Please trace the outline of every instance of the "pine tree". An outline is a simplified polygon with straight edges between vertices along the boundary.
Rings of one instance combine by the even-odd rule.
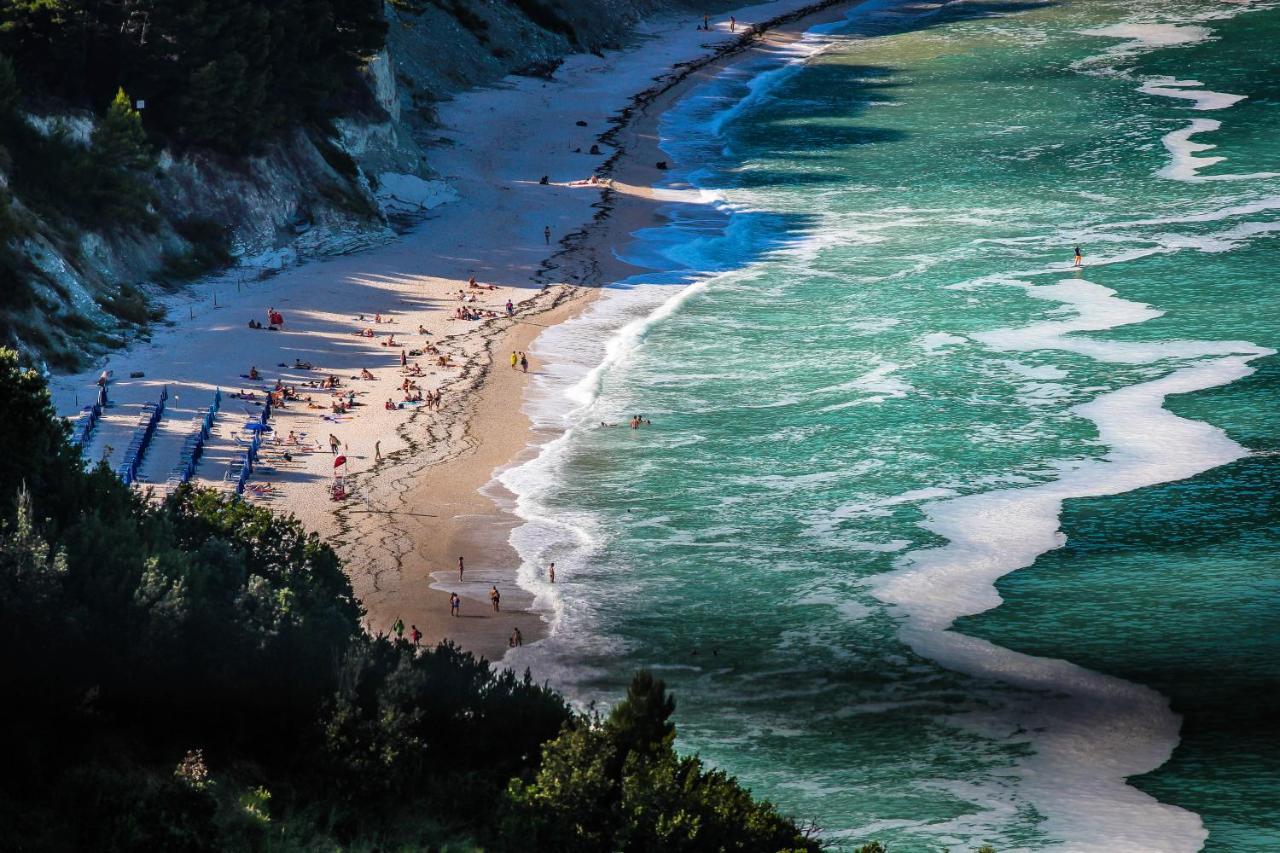
[[[146,168],[154,162],[154,153],[142,124],[142,114],[135,108],[122,86],[118,91],[92,135],[92,145],[99,167],[117,170],[130,170]]]

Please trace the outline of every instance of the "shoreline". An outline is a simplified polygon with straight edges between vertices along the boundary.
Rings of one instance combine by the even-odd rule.
[[[468,421],[476,444],[444,460],[426,464],[385,484],[394,490],[403,481],[402,505],[433,508],[429,521],[407,516],[398,531],[414,543],[413,551],[438,569],[407,572],[415,582],[390,596],[409,610],[446,613],[449,591],[457,591],[464,601],[464,610],[488,609],[484,597],[489,584],[503,583],[504,623],[519,628],[526,644],[547,638],[553,626],[534,605],[534,593],[515,584],[522,559],[509,542],[510,531],[525,522],[513,512],[514,496],[497,480],[500,473],[533,458],[562,432],[536,429],[522,409],[529,389],[525,382],[505,382],[500,353],[527,350],[542,329],[531,330],[520,324],[492,340],[487,368],[496,381],[478,382]],[[567,249],[548,261],[548,272],[559,269],[587,285],[559,299],[545,313],[547,328],[587,311],[609,284],[646,271],[617,259],[610,248],[641,228],[665,223],[652,204],[680,201],[689,186],[654,187],[668,174],[651,164],[672,158],[659,146],[658,124],[663,114],[690,89],[762,50],[775,49],[800,38],[813,26],[842,19],[859,0],[834,0],[787,13],[763,25],[752,25],[748,35],[700,59],[677,65],[674,73],[634,97],[599,141],[616,149],[597,173],[608,180],[594,219],[579,233],[567,238]],[[447,616],[419,625],[431,640],[447,638],[496,662],[507,652],[508,633],[496,633],[490,621],[451,620]],[[459,583],[453,569],[458,555],[483,554],[487,557],[474,576],[468,556],[466,577]],[[372,531],[365,530],[345,545],[355,549],[360,538],[368,556]],[[516,433],[486,429],[502,422],[520,421]],[[442,496],[432,493],[439,480],[448,484]],[[442,538],[440,520],[453,513]],[[509,600],[516,606],[508,613],[504,607]]]
[[[738,10],[740,33],[729,34],[722,19],[708,32],[694,32],[695,17],[648,19],[636,27],[644,43],[606,56],[571,55],[553,80],[518,78],[463,94],[441,108],[442,141],[432,150],[439,174],[460,193],[399,240],[364,252],[308,263],[255,283],[230,275],[193,285],[170,302],[170,325],[87,372],[55,378],[50,384],[59,413],[74,416],[89,397],[100,368],[112,369],[111,405],[85,449],[86,460],[118,465],[144,404],[168,391],[167,409],[141,467],[141,483],[161,490],[195,418],[221,388],[223,405],[193,483],[228,490],[230,465],[243,446],[239,422],[259,415],[265,394],[278,382],[297,389],[299,398],[272,412],[273,434],[244,498],[295,516],[337,549],[366,612],[366,629],[385,632],[398,617],[424,631],[426,643],[447,638],[494,661],[504,653],[511,628],[519,627],[528,643],[546,634],[547,625],[515,580],[520,560],[506,540],[517,519],[483,493],[496,472],[539,443],[523,410],[524,376],[494,363],[494,353],[525,350],[540,331],[585,309],[605,285],[639,271],[613,257],[612,243],[657,220],[654,207],[664,196],[649,185],[666,175],[651,164],[667,157],[657,148],[657,117],[697,80],[824,13],[834,19],[856,0],[777,0]],[[447,593],[429,586],[452,575],[458,553],[469,555],[462,620],[448,617]],[[442,394],[438,409],[384,408],[406,380]],[[356,400],[355,415],[330,413],[330,391],[312,387],[329,375]],[[472,307],[497,313],[476,325],[452,319],[460,288]],[[280,331],[251,330],[246,320],[264,315],[269,306],[286,315]],[[473,618],[488,611],[485,591],[496,583],[504,595],[502,618]],[[337,470],[354,496],[336,505],[328,492]],[[335,470],[326,437],[336,436],[347,466]],[[612,176],[608,186],[586,186],[582,179],[594,173]],[[402,370],[399,355],[412,350],[423,354]],[[502,317],[507,299],[519,305],[513,319]],[[469,275],[492,289],[467,289]],[[580,153],[597,143],[599,155]],[[430,347],[449,359],[443,367]]]

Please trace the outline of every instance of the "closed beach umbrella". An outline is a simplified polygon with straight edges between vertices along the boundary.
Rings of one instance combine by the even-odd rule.
[[[336,469],[346,464],[348,459],[344,455],[340,455],[335,458],[333,467]]]

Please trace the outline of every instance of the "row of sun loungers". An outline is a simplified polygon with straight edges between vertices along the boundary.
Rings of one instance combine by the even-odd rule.
[[[189,482],[196,469],[220,407],[221,399],[221,389],[215,389],[214,400],[198,420],[193,420],[194,425],[190,434],[185,438],[177,464],[171,472],[166,482],[166,492],[170,493],[180,485]]]
[[[168,396],[168,386],[162,389],[158,402],[144,404],[131,441],[117,470],[117,474],[126,485],[131,485],[137,481],[139,467],[162,416]]]
[[[72,443],[82,450],[88,446],[91,436],[107,405],[107,391],[105,386],[100,386],[98,392],[97,400],[93,404],[83,407],[84,417],[80,419],[71,439]]]

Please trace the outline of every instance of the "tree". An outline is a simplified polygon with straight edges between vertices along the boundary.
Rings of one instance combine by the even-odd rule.
[[[21,95],[15,68],[12,61],[9,57],[0,54],[0,120],[8,120],[16,108]]]
[[[148,141],[142,122],[141,113],[135,109],[124,88],[120,87],[105,113],[93,131],[91,142],[100,168],[116,170],[133,170],[146,168],[154,163],[154,152]]]
[[[38,520],[49,516],[62,519],[75,507],[74,493],[82,476],[79,452],[68,443],[69,427],[55,414],[47,387],[39,373],[21,365],[18,352],[0,347],[0,444],[6,451],[0,455],[0,518],[12,517],[22,488],[31,496],[31,516]]]
[[[584,717],[544,748],[541,767],[532,781],[514,780],[508,788],[502,838],[511,849],[552,849],[585,853],[602,850],[641,851],[818,851],[818,845],[791,820],[779,814],[770,803],[757,801],[736,780],[720,771],[707,770],[697,757],[680,758],[673,748],[675,731],[670,719],[676,705],[661,680],[642,670],[632,680],[626,699],[617,705],[604,722]]]
[[[606,725],[625,762],[630,752],[637,752],[648,759],[672,750],[675,737],[675,727],[669,720],[675,710],[675,700],[666,690],[665,683],[644,669],[634,676],[628,688],[626,699],[615,706],[608,718]]]

